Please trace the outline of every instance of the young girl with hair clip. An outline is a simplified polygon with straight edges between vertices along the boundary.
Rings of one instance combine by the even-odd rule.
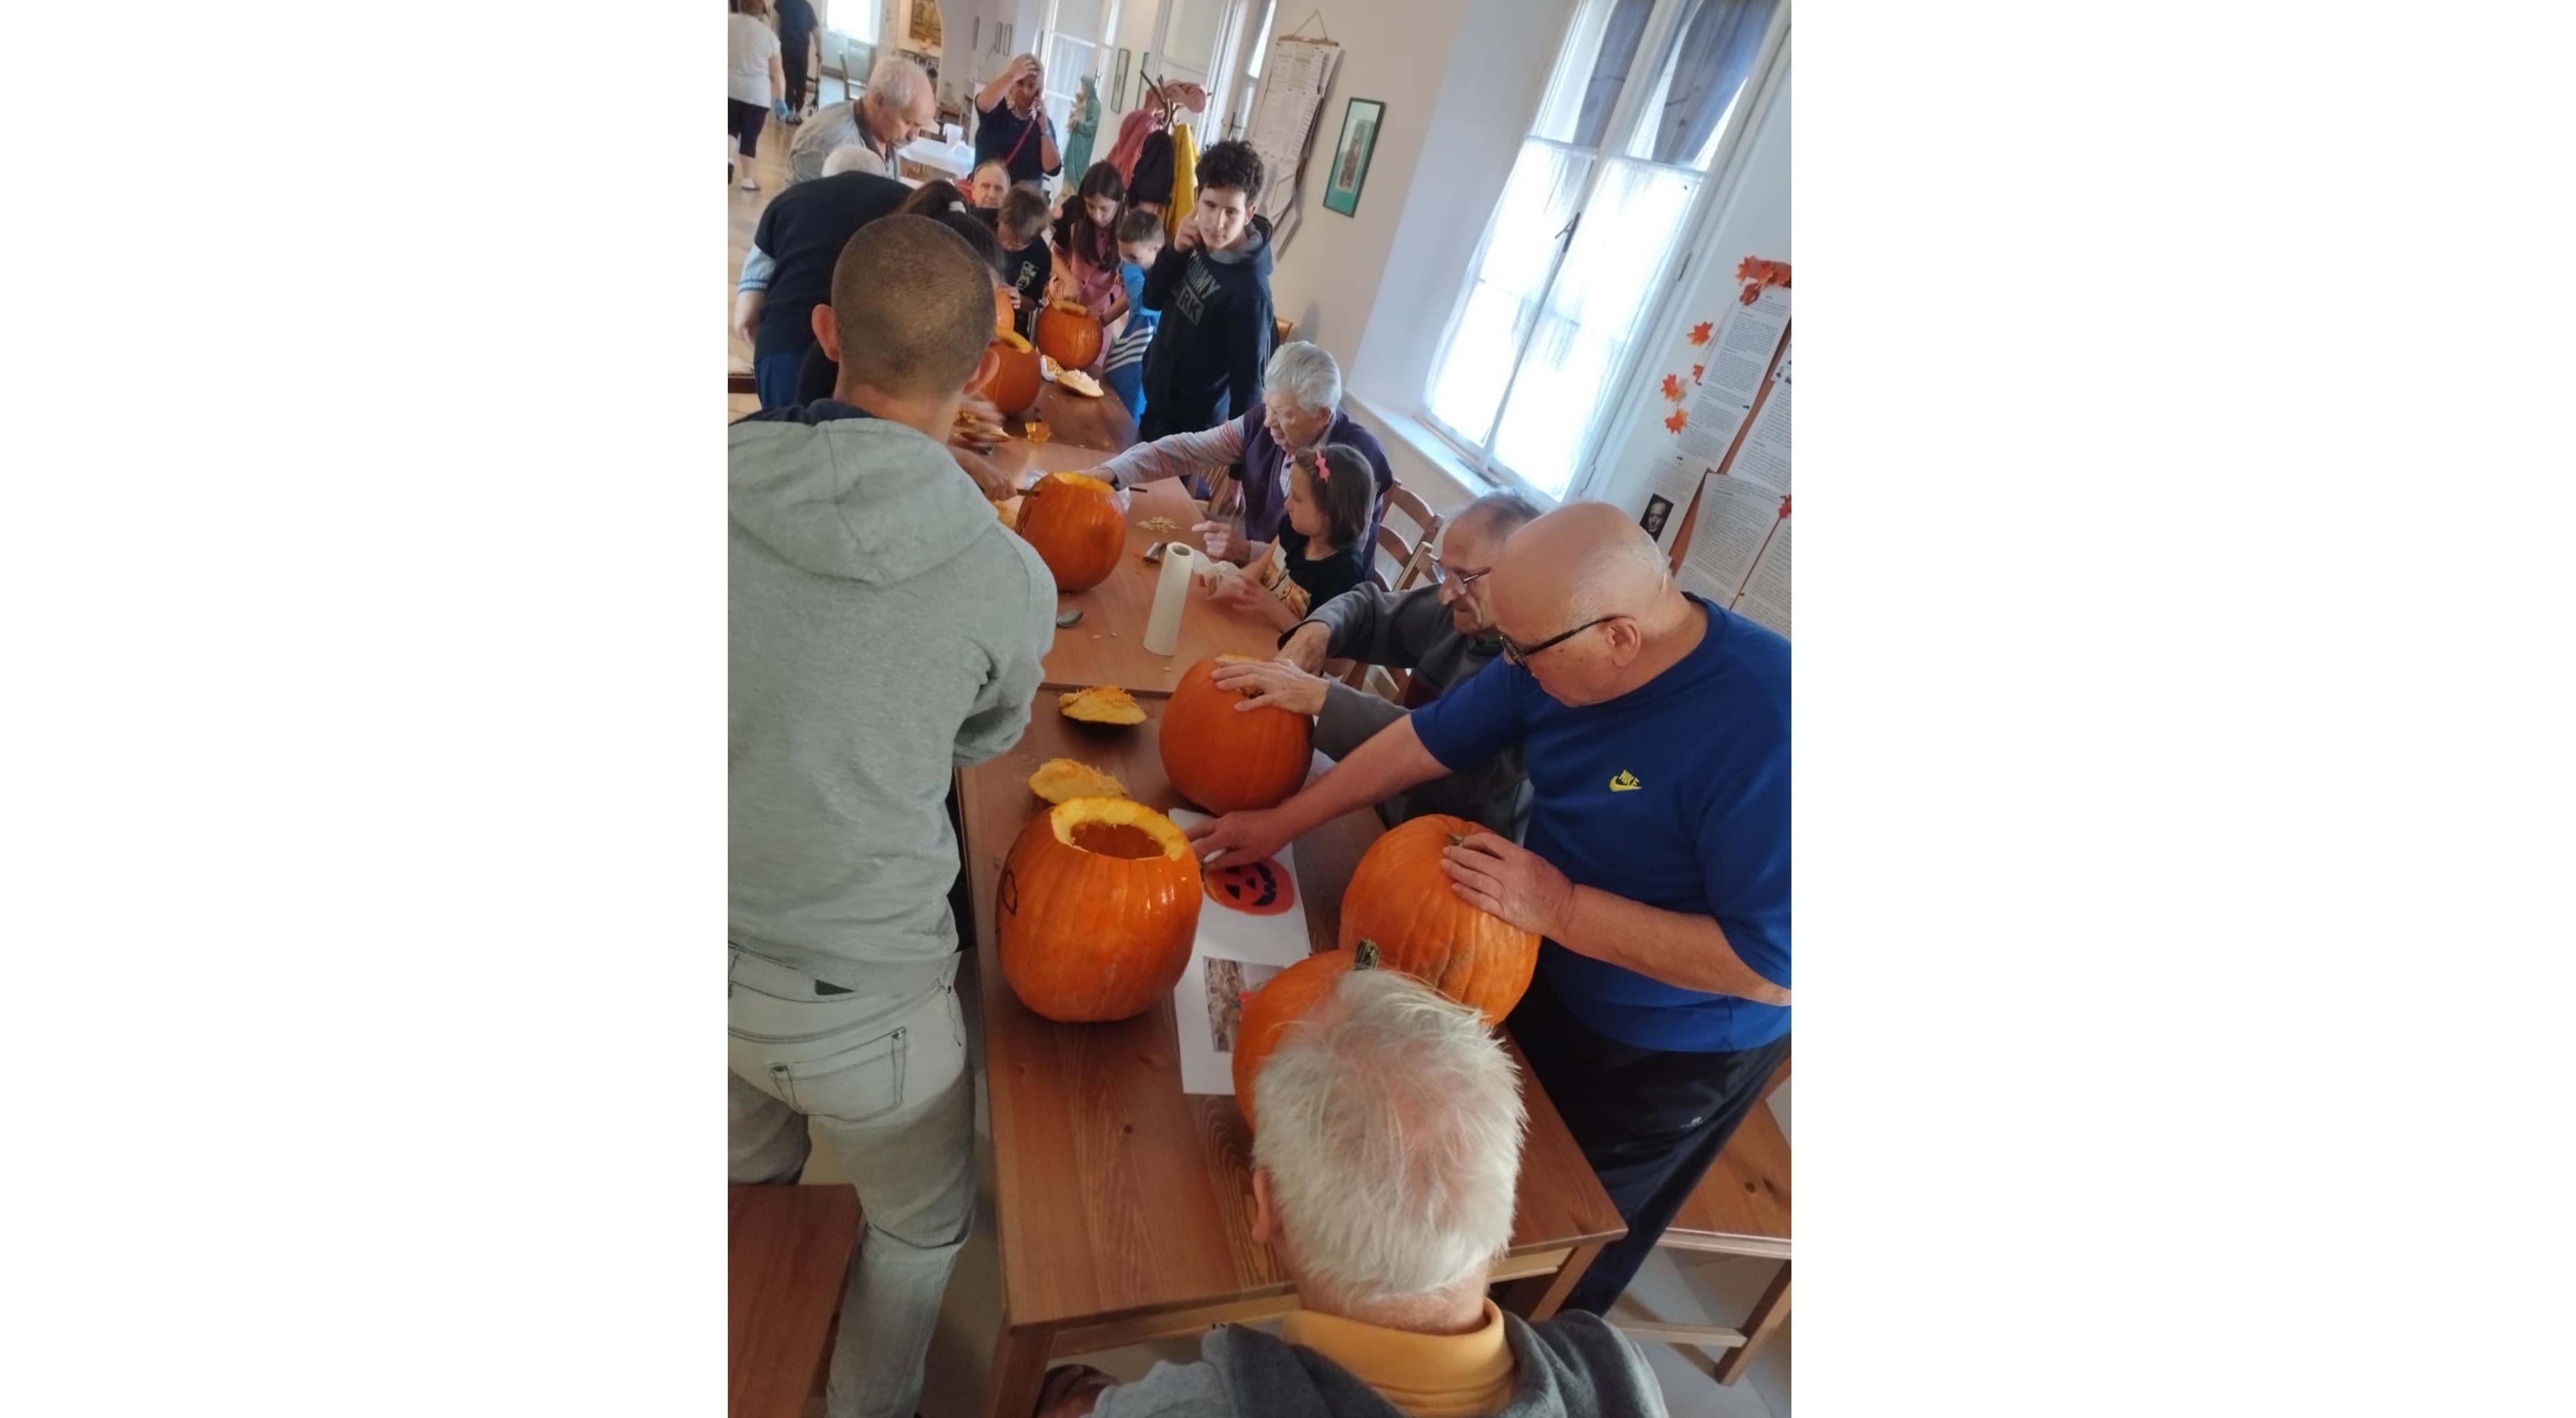
[[[1289,460],[1289,487],[1285,505],[1286,523],[1273,543],[1255,546],[1249,563],[1236,575],[1221,569],[1211,597],[1287,631],[1306,618],[1314,608],[1362,583],[1367,577],[1368,548],[1365,541],[1375,497],[1372,470],[1363,455],[1351,446],[1335,444]]]

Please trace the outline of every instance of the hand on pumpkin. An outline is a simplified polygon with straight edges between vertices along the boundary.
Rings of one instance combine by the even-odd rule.
[[[1276,661],[1220,664],[1212,676],[1217,687],[1250,694],[1234,706],[1239,713],[1262,707],[1274,707],[1310,717],[1322,712],[1330,682],[1319,676]]]
[[[975,482],[979,491],[988,501],[1001,502],[1019,494],[1016,474],[975,450],[952,441],[950,451],[953,459]]]
[[[980,452],[991,450],[1006,441],[1007,435],[998,406],[982,395],[969,395],[961,403],[957,422],[952,428],[949,440],[952,447],[966,447]]]
[[[1322,623],[1310,621],[1296,627],[1275,658],[1277,663],[1291,665],[1310,674],[1320,673],[1329,645],[1329,630]]]
[[[1536,854],[1495,834],[1482,831],[1443,851],[1443,867],[1457,896],[1516,927],[1554,938],[1572,903],[1573,887],[1564,874]]]
[[[1185,828],[1185,834],[1202,860],[1204,870],[1215,870],[1272,856],[1289,842],[1289,834],[1280,829],[1277,809],[1239,811]]]

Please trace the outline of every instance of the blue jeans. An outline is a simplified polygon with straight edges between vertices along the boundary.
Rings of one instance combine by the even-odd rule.
[[[799,402],[797,396],[798,377],[805,355],[803,349],[756,354],[753,371],[759,403],[763,410],[793,405]]]

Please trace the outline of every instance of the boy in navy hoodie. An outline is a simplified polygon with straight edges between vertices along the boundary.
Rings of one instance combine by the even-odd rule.
[[[1273,340],[1270,224],[1255,211],[1264,176],[1262,160],[1247,143],[1226,140],[1210,146],[1196,164],[1197,203],[1146,276],[1141,304],[1161,317],[1146,356],[1142,382],[1146,411],[1138,432],[1139,441],[1211,428],[1259,403],[1261,378]]]

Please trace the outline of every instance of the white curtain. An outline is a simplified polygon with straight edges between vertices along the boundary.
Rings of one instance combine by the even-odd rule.
[[[1512,472],[1553,497],[1562,497],[1573,483],[1576,466],[1598,416],[1617,402],[1612,384],[1620,372],[1668,254],[1704,176],[1622,158],[1609,161],[1533,330],[1495,440],[1495,458]]]
[[[1571,217],[1595,157],[1541,140],[1526,138],[1496,213],[1467,302],[1451,335],[1430,393],[1430,412],[1466,440],[1481,445],[1488,438],[1516,356],[1534,321],[1563,228]]]

